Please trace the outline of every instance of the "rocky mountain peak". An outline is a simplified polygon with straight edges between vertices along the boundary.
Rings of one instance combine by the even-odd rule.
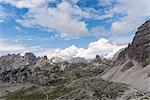
[[[150,63],[150,20],[147,21],[142,25],[139,27],[136,33],[132,43],[131,43],[126,50],[126,52],[129,58],[130,58],[142,63],[147,63],[147,65],[149,61]],[[143,66],[145,66],[144,64]]]
[[[47,56],[46,55],[40,58],[40,59],[44,60],[48,60]]]
[[[135,34],[134,38],[131,44],[130,42],[128,46],[126,49],[119,53],[117,60],[117,65],[119,60],[120,61],[122,61],[119,63],[122,63],[123,60],[126,61],[126,59],[131,59],[136,61],[142,64],[143,66],[143,67],[149,64],[150,60],[150,20],[147,20],[145,23],[140,26]]]
[[[101,59],[99,55],[96,55],[96,61],[101,62]]]
[[[35,63],[38,59],[33,53],[29,52],[27,53],[25,53],[24,58],[28,63]]]
[[[6,71],[13,70],[21,67],[24,66],[32,64],[36,64],[38,62],[43,61],[43,62],[48,60],[47,56],[40,57],[36,57],[34,54],[29,52],[30,53],[25,53],[24,57],[23,55],[22,57],[19,53],[17,54],[8,54],[0,57],[0,72],[3,71],[1,72]]]
[[[150,20],[148,20],[138,28],[133,40],[132,43],[129,44],[127,48],[124,49],[126,50],[121,51],[117,57],[116,61],[114,63],[114,67],[107,71],[103,76],[103,78],[115,81],[119,81],[120,82],[129,84],[135,87],[147,90],[150,90],[146,87],[150,87],[149,77],[150,69]]]

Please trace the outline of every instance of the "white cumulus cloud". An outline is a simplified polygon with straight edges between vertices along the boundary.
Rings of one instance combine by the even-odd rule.
[[[56,7],[50,7],[47,5],[51,2],[55,2],[55,0],[0,0],[0,2],[8,3],[19,8],[27,8],[29,9],[27,13],[23,15],[21,19],[16,19],[16,22],[26,27],[31,27],[40,26],[49,30],[53,30],[58,33],[58,34],[64,38],[73,37],[78,37],[87,34],[92,34],[94,33],[90,31],[87,26],[88,26],[86,22],[81,19],[94,19],[101,20],[107,18],[112,18],[113,16],[113,14],[107,14],[101,15],[96,12],[97,11],[91,8],[86,8],[88,9],[81,8],[77,5],[75,4],[79,1],[77,0],[71,0],[72,3],[68,2],[67,0],[63,0],[63,1],[59,3],[58,2]]]
[[[69,34],[66,36],[77,36],[83,34],[88,33],[88,31],[86,23],[77,18],[75,18],[75,15],[82,16],[90,16],[87,13],[83,12],[78,8],[74,8],[67,2],[65,1],[56,6],[58,7],[56,8],[41,7],[35,8],[31,8],[28,13],[24,16],[24,19],[17,19],[16,21],[21,24],[28,27],[33,27],[31,26],[37,25],[51,29],[53,29],[58,32],[61,33],[65,33]]]
[[[121,4],[115,8],[112,8],[114,9],[109,12],[111,13],[115,13],[117,10],[117,12],[126,14],[127,15],[120,20],[118,20],[112,23],[111,30],[112,33],[127,33],[133,31],[141,24],[145,21],[145,17],[146,17],[150,16],[150,0],[137,0],[139,1],[135,0],[119,0],[117,1]]]
[[[69,59],[75,57],[83,57],[87,59],[91,59],[95,57],[95,55],[99,54],[101,56],[109,59],[113,57],[113,56],[119,49],[124,48],[127,46],[125,45],[118,45],[109,41],[109,40],[102,38],[98,40],[93,42],[89,43],[88,48],[81,48],[77,47],[74,45],[72,45],[66,48],[46,48],[44,49],[40,46],[28,46],[24,44],[15,43],[15,42],[7,40],[8,39],[0,39],[0,55],[4,55],[8,53],[19,53],[23,54],[27,52],[32,52],[36,54],[37,55],[42,56],[47,55],[49,59],[50,58],[55,57],[60,57],[64,59]]]
[[[109,59],[113,57],[113,56],[119,49],[124,48],[127,46],[125,45],[118,45],[114,43],[112,43],[108,40],[103,38],[99,39],[98,41],[92,42],[88,45],[88,48],[79,48],[74,45],[68,47],[63,49],[47,49],[42,52],[41,52],[37,55],[46,55],[50,58],[55,57],[62,57],[64,59],[69,59],[73,57],[83,57],[87,59],[91,59],[95,57],[95,55],[99,54],[99,55]]]

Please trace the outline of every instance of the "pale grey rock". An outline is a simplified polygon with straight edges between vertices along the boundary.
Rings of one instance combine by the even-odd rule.
[[[72,58],[69,62],[70,63],[87,63],[86,59],[82,57],[76,57]]]

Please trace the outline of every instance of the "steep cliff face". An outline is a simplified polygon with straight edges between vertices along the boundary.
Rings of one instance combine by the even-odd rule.
[[[107,71],[102,77],[109,80],[122,82],[125,83],[129,84],[135,87],[147,90],[150,90],[150,20],[147,21],[139,27],[131,44],[129,44],[127,48],[119,53],[118,57],[114,63],[114,67]]]
[[[135,36],[131,45],[129,45],[126,51],[127,54],[130,59],[133,59],[137,61],[142,63],[143,65],[144,63],[143,67],[145,67],[150,61],[150,20],[148,21],[146,21],[143,25],[139,27],[137,32],[136,32]]]
[[[146,21],[143,25],[140,26],[135,34],[135,36],[131,44],[129,44],[127,48],[121,52],[120,53],[117,59],[116,58],[116,62],[114,62],[116,65],[124,63],[127,59],[130,59],[135,61],[142,65],[144,67],[149,64],[150,60],[150,20]]]

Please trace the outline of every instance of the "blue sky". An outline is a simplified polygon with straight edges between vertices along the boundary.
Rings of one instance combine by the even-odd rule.
[[[48,57],[58,56],[66,58],[69,58],[78,56],[88,58],[93,58],[97,54],[107,58],[111,57],[115,52],[121,48],[125,47],[132,39],[137,28],[146,20],[150,18],[150,0],[88,0],[0,0],[0,47],[1,55],[9,53],[16,53],[33,52],[39,55],[48,55]]]

